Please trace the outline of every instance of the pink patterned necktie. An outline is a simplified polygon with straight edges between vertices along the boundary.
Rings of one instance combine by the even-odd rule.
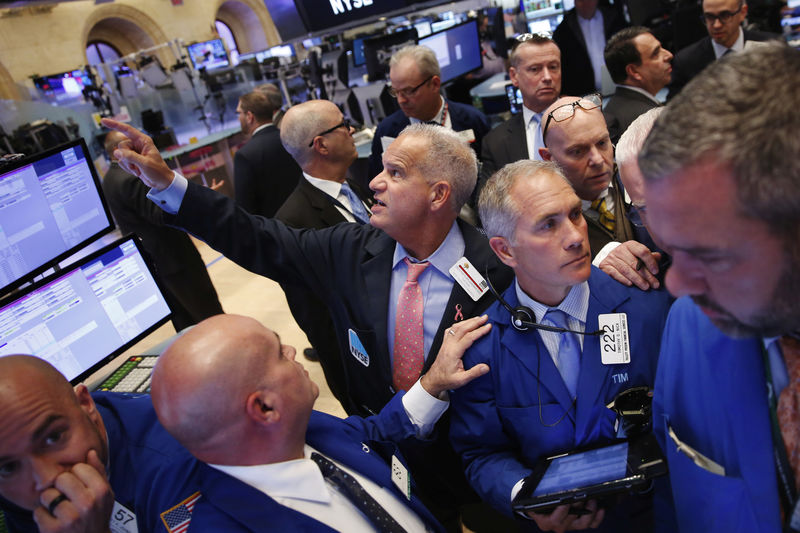
[[[402,390],[406,391],[414,384],[421,374],[424,364],[423,301],[422,292],[416,280],[429,265],[429,262],[413,263],[406,257],[404,261],[407,266],[407,279],[399,294],[397,303],[396,312],[393,358],[393,383],[395,390]]]
[[[800,341],[792,337],[785,336],[780,338],[780,345],[787,368],[789,383],[783,390],[778,399],[777,413],[779,425],[786,449],[788,459],[794,475],[796,484],[800,481]]]

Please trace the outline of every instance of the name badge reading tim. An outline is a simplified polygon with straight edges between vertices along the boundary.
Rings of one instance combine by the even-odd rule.
[[[631,359],[628,329],[627,317],[625,313],[611,313],[598,315],[598,326],[603,332],[600,336],[600,347],[602,363],[607,365],[612,364],[625,364],[629,363]]]

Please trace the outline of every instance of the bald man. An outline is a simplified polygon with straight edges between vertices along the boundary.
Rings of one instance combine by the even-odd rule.
[[[594,264],[598,267],[609,251],[620,245],[628,248],[632,257],[630,267],[635,270],[640,260],[642,264],[639,270],[648,285],[657,287],[658,259],[647,247],[637,246],[637,237],[628,217],[629,205],[625,202],[624,193],[616,175],[614,160],[614,149],[603,114],[599,95],[560,98],[547,109],[543,116],[543,140],[545,147],[540,150],[543,160],[557,162],[580,199],[584,216],[587,222],[590,247]],[[635,284],[629,279],[623,279],[626,285]],[[636,283],[641,289],[647,286],[643,283]]]
[[[113,155],[114,150],[126,138],[121,132],[111,131],[105,136],[105,149],[112,161],[111,165],[102,182],[103,192],[115,220],[123,233],[133,233],[138,235],[156,268],[156,275],[163,285],[165,298],[171,309],[173,326],[179,331],[211,316],[224,312],[203,260],[188,235],[165,225],[163,211],[145,197],[149,189],[138,179],[121,168]]]
[[[189,455],[158,423],[149,398],[107,393],[90,394],[83,384],[75,388],[53,367],[39,358],[25,355],[0,357],[0,412],[3,418],[0,430],[0,503],[6,512],[11,531],[64,531],[94,533],[125,526],[133,529],[113,529],[119,531],[154,531],[161,521],[159,515],[164,510],[153,507],[149,497],[151,486],[156,483],[167,488],[170,476],[159,477],[163,467]]]
[[[353,505],[344,492],[324,482],[322,468],[312,457],[320,454],[353,477],[406,532],[443,529],[417,498],[395,442],[427,435],[448,404],[438,398],[488,371],[488,365],[477,365],[466,372],[459,357],[474,340],[489,331],[485,316],[467,320],[449,328],[442,351],[433,366],[407,393],[398,393],[378,415],[365,419],[355,416],[344,420],[312,410],[319,390],[295,358],[295,348],[282,344],[279,336],[253,319],[234,315],[222,315],[206,320],[177,340],[160,358],[152,376],[152,400],[163,426],[199,460],[175,466],[179,482],[186,482],[186,491],[170,494],[154,487],[153,497],[164,506],[178,505],[192,498],[197,486],[201,495],[192,505],[191,532],[264,530],[266,523],[273,531],[383,531]]]

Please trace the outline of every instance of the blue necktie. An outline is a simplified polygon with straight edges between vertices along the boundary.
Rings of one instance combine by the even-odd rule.
[[[572,397],[576,397],[577,388],[580,366],[581,347],[576,334],[568,332],[559,333],[560,337],[558,352],[558,365],[560,373]],[[549,309],[545,315],[543,320],[548,320],[557,327],[569,329],[568,316],[564,311],[556,309]]]
[[[369,214],[361,201],[351,188],[347,182],[344,182],[341,187],[341,193],[349,200],[351,208],[351,214],[353,215],[357,222],[364,224],[369,223]]]

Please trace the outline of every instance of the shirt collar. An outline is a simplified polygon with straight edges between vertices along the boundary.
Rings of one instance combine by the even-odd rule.
[[[303,171],[303,176],[315,187],[319,189],[323,192],[334,198],[338,197],[340,193],[342,184],[338,182],[314,177]]]
[[[270,122],[261,125],[254,129],[251,135],[251,137],[261,130],[267,127],[272,125],[272,122]]]
[[[637,92],[644,95],[657,104],[661,105],[661,102],[653,95],[647,91],[639,87],[623,84],[619,84],[618,87],[623,87],[629,90]]]
[[[741,52],[744,48],[744,41],[743,30],[739,26],[739,32],[738,36],[736,40],[729,50],[736,52]],[[728,48],[722,45],[711,39],[712,46],[714,50],[715,55],[717,59],[721,58],[728,50]]]
[[[427,258],[420,261],[429,261],[433,267],[446,277],[450,277],[449,273],[449,269],[463,256],[465,247],[463,236],[455,220],[445,239],[436,250]],[[400,243],[396,243],[393,259],[393,271],[404,258],[410,255]]]
[[[588,312],[588,303],[590,291],[589,292],[588,281],[584,281],[571,287],[567,295],[556,308],[564,312],[568,315],[578,320],[585,326]],[[525,293],[519,285],[518,280],[515,279],[515,291],[520,305],[530,308],[534,313],[537,323],[540,323],[548,310],[552,308],[536,301]]]
[[[522,108],[523,115],[523,119],[526,129],[527,129],[531,121],[534,116],[538,116],[539,120],[539,129],[543,125],[541,124],[542,120],[542,112],[538,113],[535,112],[523,105],[523,110]]]
[[[319,468],[310,458],[311,453],[317,451],[306,444],[304,448],[304,458],[270,464],[247,466],[237,466],[208,464],[213,468],[223,472],[264,493],[273,498],[288,498],[325,503],[329,503],[331,499],[330,492]]]

